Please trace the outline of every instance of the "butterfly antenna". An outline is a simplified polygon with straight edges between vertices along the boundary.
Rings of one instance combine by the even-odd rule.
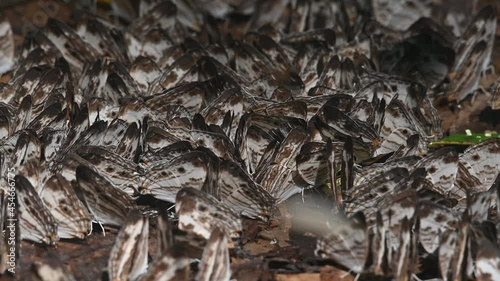
[[[422,279],[418,278],[416,274],[414,273],[413,272],[411,276],[413,280],[420,281],[424,281]]]

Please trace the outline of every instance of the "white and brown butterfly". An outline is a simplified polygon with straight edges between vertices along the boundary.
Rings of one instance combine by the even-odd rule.
[[[497,244],[492,242],[485,238],[478,242],[479,246],[478,250],[476,254],[475,263],[475,275],[477,280],[481,281],[492,280],[496,280],[500,278],[500,250]]]
[[[217,228],[214,229],[209,238],[205,247],[196,277],[196,280],[205,281],[229,281],[231,276],[230,259],[228,248],[228,239],[224,231]]]
[[[417,156],[409,156],[407,157],[402,157],[389,160],[383,163],[375,163],[371,165],[363,167],[355,167],[355,175],[354,186],[356,186],[369,182],[377,176],[395,168],[401,168],[405,169],[409,172],[411,172],[416,163],[421,159]]]
[[[156,258],[161,258],[174,244],[173,225],[169,217],[168,209],[170,209],[166,203],[161,203],[158,209],[158,215],[156,223],[157,231],[157,253]]]
[[[379,199],[374,208],[381,213],[384,226],[387,230],[387,236],[386,234],[388,253],[388,260],[389,264],[392,264],[393,260],[396,259],[397,251],[400,250],[400,246],[402,231],[402,224],[405,219],[412,222],[415,212],[417,197],[416,191],[412,189],[405,189],[401,190],[396,190],[390,194],[381,199]],[[375,214],[370,210],[366,210],[365,212],[367,219],[367,223],[371,228],[376,221],[376,212]],[[405,237],[404,242],[408,242]]]
[[[377,202],[393,192],[398,185],[398,183],[408,177],[408,171],[403,168],[396,168],[379,174],[366,183],[354,187],[346,192],[346,214],[353,214],[359,211],[367,210],[374,206]]]
[[[293,195],[299,193],[308,186],[302,182],[296,176],[295,165],[295,159],[299,153],[301,146],[309,140],[309,139],[304,129],[298,127],[291,130],[279,146],[275,148],[275,152],[273,154],[273,158],[269,159],[269,164],[265,165],[265,169],[258,171],[256,176],[263,188],[269,192],[276,200],[277,204],[284,201]]]
[[[276,200],[270,193],[259,184],[256,183],[250,175],[248,175],[242,167],[236,163],[228,160],[223,160],[218,166],[217,186],[215,194],[212,194],[222,202],[241,215],[251,218],[258,218],[265,221],[268,220],[275,206]]]
[[[417,167],[426,168],[426,178],[437,188],[436,191],[442,192],[443,195],[448,195],[450,192],[457,195],[455,196],[460,196],[460,191],[455,188],[454,184],[458,171],[458,163],[459,159],[457,152],[452,148],[443,148],[439,150],[418,161],[415,165]]]
[[[331,152],[325,143],[313,141],[315,142],[308,142],[302,145],[299,153],[296,158],[296,169],[301,178],[312,186],[322,185],[328,178],[329,174],[328,169],[329,161],[333,161],[338,171],[340,169],[344,144],[341,142],[331,142]],[[326,159],[333,154],[335,159]]]
[[[159,126],[164,125],[166,128],[166,125],[162,124],[154,125],[156,124],[148,124],[147,132],[144,138],[145,148],[145,152],[155,153],[159,150],[175,143],[181,141],[181,139]]]
[[[339,215],[334,216],[329,224],[330,226],[327,232],[323,236],[318,238],[316,248],[316,255],[321,257],[333,259],[337,263],[345,267],[350,271],[356,273],[364,272],[369,254],[369,236],[365,221],[363,214],[359,213],[356,215],[349,219]]]
[[[482,72],[486,70],[490,66],[491,58],[497,23],[493,7],[487,5],[477,14],[475,18],[470,24],[465,32],[455,45],[456,56],[455,63],[452,70],[454,73],[449,92],[449,98],[454,100],[461,101],[470,94],[472,94],[478,87]]]
[[[184,187],[188,187],[201,190],[206,180],[211,160],[207,154],[201,151],[197,150],[196,151],[188,152],[172,159],[165,159],[154,162],[147,166],[145,175],[143,175],[143,180],[140,185],[139,190],[140,194],[151,194],[158,199],[170,202],[175,202],[178,191]]]
[[[378,146],[380,142],[379,137],[371,125],[366,122],[354,119],[350,117],[339,109],[333,106],[325,105],[318,113],[315,122],[316,127],[324,138],[329,138],[333,140],[344,140],[347,138],[351,138],[354,145],[355,154],[360,162],[370,157]]]
[[[219,228],[226,233],[227,237],[239,237],[242,230],[242,223],[239,214],[222,202],[210,195],[202,191],[192,188],[186,187],[177,192],[176,200],[176,212],[179,218],[179,229],[196,234],[208,239],[215,228]]]
[[[13,33],[10,22],[5,16],[1,16],[0,21],[0,76],[5,73],[13,69],[14,65],[14,51],[15,49]]]
[[[93,47],[96,54],[99,58],[107,57],[120,62],[126,62],[126,58],[119,45],[114,39],[113,34],[117,32],[118,28],[113,26],[109,23],[87,15],[79,20],[76,27],[76,31],[80,38]]]
[[[385,107],[383,121],[380,128],[380,133],[381,143],[379,148],[375,151],[374,156],[387,154],[397,150],[403,145],[404,145],[409,137],[418,133],[405,106],[397,97],[392,99],[390,103]]]
[[[470,224],[468,214],[465,212],[462,217],[459,227],[456,231],[445,232],[440,240],[440,245],[438,249],[438,259],[441,277],[446,280],[451,279],[458,280],[458,278],[471,277],[473,272],[472,258],[469,247],[470,247],[469,239],[471,238]]]
[[[149,219],[142,215],[139,210],[131,210],[128,214],[126,219],[121,227],[109,256],[107,269],[110,280],[136,280],[147,271],[148,259],[148,245],[149,223]]]
[[[129,67],[129,71],[131,76],[136,82],[138,87],[143,93],[147,93],[151,84],[161,75],[160,69],[156,63],[147,57],[141,56],[134,60],[133,64]]]
[[[178,280],[180,281],[189,280],[190,274],[190,263],[189,259],[186,255],[185,250],[180,244],[176,244],[171,248],[161,257],[157,259],[149,265],[147,272],[138,279],[140,281],[170,280]]]
[[[76,281],[75,277],[68,271],[58,257],[53,255],[49,255],[51,261],[36,262],[32,264],[31,269],[33,275],[31,280],[44,281],[49,281],[53,280],[62,281]]]
[[[416,249],[412,247],[415,245],[412,238],[412,228],[410,220],[406,217],[404,217],[401,224],[399,247],[397,251],[394,256],[393,263],[393,272],[395,280],[402,281],[411,280],[416,261],[415,258],[415,254],[411,252],[416,251]]]
[[[83,146],[77,149],[77,155],[85,160],[82,164],[87,162],[96,171],[98,171],[100,175],[104,177],[113,184],[113,186],[125,192],[131,196],[136,196],[138,193],[138,188],[140,180],[139,168],[135,163],[101,146]],[[67,168],[76,170],[77,167],[71,167],[71,165],[65,165]]]
[[[57,232],[57,223],[55,219],[48,209],[44,205],[38,194],[32,185],[25,177],[17,175],[15,179],[16,192],[19,215],[19,219],[21,234],[21,238],[39,243],[44,243],[52,246],[58,239]]]
[[[10,248],[8,239],[10,235],[3,235],[3,231],[8,225],[9,219],[18,219],[14,216],[18,213],[16,212],[9,212],[8,207],[14,206],[15,202],[10,202],[7,196],[7,192],[2,189],[0,189],[0,222],[0,230],[2,231],[2,235],[0,238],[0,274],[4,274],[8,267],[8,256]],[[15,243],[14,247],[20,248],[16,244],[20,242],[19,240],[14,237],[14,241],[10,243]],[[19,230],[19,227],[17,223],[12,230],[14,231]],[[17,225],[17,229],[15,229],[16,225]],[[14,254],[18,254],[18,250],[17,253]]]
[[[455,232],[459,228],[460,222],[460,216],[442,205],[435,204],[430,202],[422,201],[417,204],[416,215],[419,221],[418,237],[420,242],[425,250],[429,253],[433,253],[437,250],[441,243],[441,239],[452,239],[449,236],[451,232]]]
[[[478,222],[480,223],[492,219],[493,215],[492,210],[494,210],[495,204],[498,209],[498,193],[500,185],[500,175],[498,175],[495,181],[489,190],[481,192],[478,192],[468,196],[467,201],[467,211],[469,214],[471,222]]]
[[[84,68],[83,67],[86,63],[91,62],[91,63],[97,60],[97,55],[95,49],[81,38],[76,32],[65,24],[55,19],[50,19],[47,23],[46,28],[47,30],[45,34],[50,41],[60,52],[72,67],[73,75],[79,74]]]
[[[457,30],[457,34],[461,32],[463,22],[457,22],[457,20],[465,20],[467,8],[470,9],[472,5],[468,3],[458,7],[437,1],[428,0],[424,1],[407,0],[394,2],[390,0],[372,0],[372,6],[375,19],[383,25],[389,28],[396,30],[404,31],[408,29],[421,18],[430,18],[442,21],[441,24],[445,24],[452,27]]]
[[[92,220],[96,222],[113,226],[120,226],[126,218],[129,210],[136,208],[136,204],[128,194],[123,191],[116,188],[105,178],[90,168],[85,166],[79,165],[76,170],[76,181],[75,190],[79,198],[87,208],[91,216]]]
[[[463,153],[459,155],[459,169],[455,185],[464,190],[468,190],[472,192],[488,191],[495,181],[499,173],[500,161],[498,157],[496,157],[500,152],[500,138],[493,138],[469,147]]]
[[[78,198],[70,182],[60,174],[50,177],[39,191],[40,197],[45,206],[51,213],[58,224],[57,232],[59,237],[67,239],[74,238],[84,239],[87,234],[90,227],[91,219],[89,214],[86,208]]]

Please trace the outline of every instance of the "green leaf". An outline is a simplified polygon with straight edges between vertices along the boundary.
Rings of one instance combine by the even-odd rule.
[[[491,133],[473,134],[470,133],[466,134],[455,134],[429,144],[429,148],[433,148],[445,146],[468,146],[476,144],[491,138],[500,138],[500,134],[495,133]]]

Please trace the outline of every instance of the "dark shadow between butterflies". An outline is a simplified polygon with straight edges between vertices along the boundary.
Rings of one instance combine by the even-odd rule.
[[[277,272],[282,273],[298,273],[304,271],[302,270],[305,270],[295,263],[294,263],[287,259],[276,259],[272,260],[267,261],[267,267],[269,271]]]
[[[104,270],[101,275],[101,280],[104,281],[110,281],[109,275],[107,270]]]
[[[382,67],[381,71],[384,72],[397,75],[417,81],[421,82],[428,87],[436,87],[445,79],[448,74],[447,70],[451,69],[455,57],[454,52],[451,48],[444,46],[429,33],[421,33],[405,40],[397,44],[391,49],[383,50],[380,54],[380,59]]]
[[[494,128],[498,131],[500,128],[500,109],[498,110],[494,110],[490,107],[488,107],[479,113],[479,121],[487,123],[492,126],[490,128]]]
[[[437,266],[438,264],[438,258],[436,254],[430,254],[423,258],[420,258],[419,262],[420,268],[420,272],[416,274],[418,278],[424,280],[432,278],[435,278],[436,276],[440,276],[439,267]],[[420,248],[419,246],[420,250],[424,251],[421,246]]]
[[[145,195],[140,195],[136,200],[137,205],[142,206],[147,206],[155,208],[165,203],[165,204],[174,205],[174,204],[162,201],[155,198],[154,197],[153,195],[147,194]]]

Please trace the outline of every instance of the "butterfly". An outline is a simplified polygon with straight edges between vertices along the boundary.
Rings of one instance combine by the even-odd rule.
[[[369,245],[368,232],[366,226],[364,217],[361,212],[349,219],[340,215],[334,216],[329,224],[329,231],[322,236],[318,238],[316,246],[315,254],[321,257],[332,259],[339,264],[347,268],[351,271],[356,273],[360,273],[364,271],[366,262],[369,255]]]
[[[82,239],[85,237],[90,227],[90,216],[86,208],[78,198],[70,182],[61,175],[57,174],[49,178],[44,184],[39,193],[41,199],[45,206],[54,217],[55,220],[58,224],[57,231],[59,237],[67,239],[76,237]]]
[[[148,124],[147,132],[144,138],[145,148],[145,152],[148,153],[148,152],[155,153],[159,150],[175,143],[182,140],[180,138],[174,135],[161,127],[154,124]]]
[[[457,153],[451,148],[443,148],[438,150],[424,158],[415,164],[416,167],[421,167],[426,169],[426,178],[432,182],[435,186],[439,188],[444,195],[447,195],[454,187],[454,182],[458,172],[458,165],[459,157]]]
[[[130,211],[121,227],[109,256],[107,269],[110,280],[126,280],[128,279],[135,280],[147,271],[148,259],[148,246],[149,220],[141,214],[139,210],[135,209]]]
[[[474,222],[482,222],[491,219],[492,215],[490,214],[490,210],[497,204],[498,200],[498,191],[500,183],[500,174],[492,185],[489,190],[475,193],[471,195],[470,192],[467,201],[467,211],[469,212],[470,220]]]
[[[429,202],[423,201],[417,204],[416,215],[419,220],[419,226],[418,233],[419,241],[428,253],[434,253],[440,245],[440,241],[451,232],[455,232],[459,227],[461,218],[458,214],[441,205]]]
[[[295,69],[301,78],[304,85],[304,92],[310,95],[317,95],[319,94],[311,94],[320,88],[323,89],[323,87],[315,87],[319,80],[319,78],[322,73],[323,62],[326,64],[332,53],[328,48],[315,48],[311,47],[309,48],[305,48],[298,52],[293,61],[293,64]],[[291,34],[285,36],[282,40],[282,42],[292,44],[303,44],[320,42],[331,43],[335,43],[335,36],[332,30],[328,29],[323,30],[316,30],[308,32]]]
[[[499,79],[492,85],[491,90],[492,96],[490,101],[490,105],[493,110],[497,110],[500,109],[500,79]]]
[[[300,151],[295,160],[297,172],[303,180],[307,182],[310,185],[314,186],[323,184],[328,179],[328,165],[327,161],[333,160],[336,164],[336,166],[340,166],[344,146],[344,142],[331,142],[331,147],[332,151],[328,152],[327,145],[322,142],[311,141],[305,143],[301,146]],[[334,159],[327,159],[326,155],[329,155],[334,154]]]
[[[393,3],[390,1],[378,0],[373,2],[373,10],[375,19],[384,25],[392,28],[396,28],[400,30],[406,30],[410,25],[421,17],[428,17],[431,13],[431,9],[430,5],[433,1],[416,1],[408,0],[397,3]]]
[[[390,103],[385,107],[383,121],[380,127],[380,135],[381,143],[379,148],[374,152],[374,156],[382,155],[397,151],[400,147],[406,143],[407,139],[414,135],[418,134],[417,129],[413,123],[405,105],[396,98],[392,99]]]
[[[51,258],[50,262],[42,261],[44,262],[36,262],[32,264],[31,269],[33,276],[32,275],[33,280],[47,281],[51,280],[68,281],[76,281],[75,277],[70,273],[68,271],[59,259],[58,257],[53,254],[49,255]]]
[[[496,29],[496,19],[493,7],[487,5],[476,15],[474,20],[469,25],[464,33],[454,46],[456,54],[455,64],[452,69],[454,76],[451,82],[449,93],[449,98],[454,100],[461,101],[470,94],[471,94],[478,88],[481,73],[489,67]]]
[[[239,214],[222,202],[219,201],[212,196],[202,191],[190,187],[186,187],[177,192],[175,208],[179,219],[179,228],[196,234],[208,239],[213,230],[218,227],[225,232],[228,237],[239,237],[242,230],[242,223]]]
[[[12,212],[12,208],[16,202],[12,202],[8,197],[8,193],[2,189],[0,189],[0,207],[1,205],[0,214],[0,229],[3,233],[4,229],[9,231],[9,235],[3,234],[0,238],[0,274],[4,274],[9,268],[8,262],[9,258],[8,256],[11,251],[11,248],[14,248],[14,255],[18,256],[19,252],[19,247],[20,243],[19,236],[19,224],[12,225],[10,230],[8,227],[8,222],[13,219],[18,220],[18,212]],[[11,232],[15,232],[13,239],[9,240]],[[11,197],[13,201],[16,199]],[[9,207],[11,208],[9,211]]]
[[[400,239],[399,243],[400,247],[395,255],[393,268],[393,272],[395,280],[410,280],[414,270],[416,261],[415,249],[416,243],[413,243],[414,239],[411,232],[411,224],[410,220],[406,217],[402,218],[401,226]]]
[[[113,61],[109,59],[103,59],[101,60],[95,60],[90,66],[85,69],[81,78],[79,81],[79,85],[83,90],[81,97],[85,103],[92,98],[96,97],[101,98],[108,102],[111,102],[110,107],[116,107],[123,104],[125,108],[135,106],[133,105],[129,105],[126,101],[130,102],[130,97],[138,97],[142,95],[135,81],[130,75],[126,67],[121,63]],[[138,104],[139,100],[134,100],[131,104]]]
[[[496,244],[488,240],[483,238],[479,243],[479,247],[478,251],[476,255],[475,264],[475,273],[477,280],[483,281],[484,280],[494,280],[500,277],[500,250]]]
[[[388,231],[387,234],[387,241],[389,253],[389,262],[391,264],[392,256],[391,252],[395,251],[401,246],[400,244],[401,233],[403,225],[402,224],[405,218],[409,221],[412,220],[414,215],[417,201],[416,191],[412,189],[405,189],[403,190],[397,190],[386,196],[376,202],[375,209],[381,213],[383,222],[385,227]],[[376,212],[375,214],[370,210],[363,211],[367,218],[367,225],[372,227],[376,221]],[[407,242],[405,237],[405,243]]]
[[[59,238],[57,235],[57,230],[58,226],[56,220],[50,212],[44,205],[38,194],[32,185],[25,177],[17,175],[14,179],[16,188],[17,204],[19,212],[19,220],[21,235],[21,239],[29,240],[39,243],[44,243],[52,246]]]
[[[494,182],[498,174],[498,168],[500,164],[495,156],[500,152],[500,138],[493,138],[469,147],[463,153],[459,155],[459,172],[456,180],[455,185],[462,189],[469,190],[473,192],[484,191],[488,190]]]
[[[217,187],[215,192],[212,192],[214,196],[241,215],[251,218],[258,218],[264,221],[268,220],[272,211],[276,205],[276,199],[261,185],[255,182],[250,175],[249,176],[242,167],[236,163],[228,160],[223,160],[219,165],[217,179]]]
[[[76,27],[76,31],[79,37],[94,48],[96,55],[100,57],[106,57],[111,58],[115,61],[123,62],[127,61],[125,55],[120,48],[119,44],[113,36],[118,29],[118,27],[113,26],[109,23],[88,15],[79,20]]]
[[[374,179],[375,177],[395,168],[401,168],[406,169],[409,173],[414,168],[416,164],[421,158],[417,156],[409,156],[405,157],[402,157],[389,160],[383,163],[375,163],[371,165],[363,167],[355,167],[355,173],[354,186],[361,185],[370,181]]]
[[[160,204],[158,208],[158,214],[156,222],[157,226],[157,253],[156,258],[161,258],[174,244],[173,225],[168,215],[168,208],[169,208],[167,204]]]
[[[241,90],[237,86],[235,82],[230,81],[230,78],[224,76],[223,78],[227,85],[228,89],[223,90],[217,97],[200,112],[208,124],[213,124],[220,125],[223,129],[227,137],[232,138],[235,144],[240,144],[243,140],[237,140],[236,132],[240,125],[241,124],[247,121],[240,121],[248,106],[245,102],[245,97]],[[245,152],[240,151],[240,155]]]
[[[78,161],[78,163],[87,164],[113,184],[113,186],[123,191],[132,196],[137,195],[138,184],[140,180],[139,169],[136,164],[107,149],[105,149],[100,146],[83,146],[77,149],[75,157],[67,158],[68,162],[72,158],[76,160],[82,158],[83,161]],[[77,166],[73,167],[70,165],[65,165],[67,168],[76,170]]]
[[[317,117],[314,119],[316,127],[324,138],[330,138],[333,140],[339,140],[343,141],[347,138],[351,138],[354,145],[354,151],[358,161],[362,161],[368,158],[372,155],[374,150],[378,147],[379,141],[378,135],[370,124],[359,120],[353,119],[336,107],[326,105],[318,112]]]
[[[50,41],[61,53],[71,66],[73,75],[79,74],[87,62],[95,62],[97,59],[97,54],[94,48],[86,42],[72,29],[65,24],[55,19],[50,19],[47,23],[46,28],[47,30],[45,34]]]
[[[147,93],[151,84],[161,75],[161,71],[158,65],[152,60],[147,57],[141,56],[134,60],[132,65],[129,68],[130,75],[135,81],[140,91],[144,93]]]
[[[231,275],[230,262],[230,258],[228,248],[228,239],[224,231],[216,228],[210,235],[210,236],[205,247],[196,277],[196,280],[205,281],[216,281],[214,280],[226,281],[230,280]]]
[[[386,172],[380,173],[367,182],[356,186],[347,191],[346,198],[346,214],[353,214],[361,210],[368,209],[393,191],[398,186],[399,182],[408,177],[408,171],[403,168],[394,168]]]
[[[252,125],[250,120],[247,116],[243,116],[236,132],[236,142],[238,146],[241,157],[245,162],[247,169],[250,174],[254,174],[263,157],[271,142],[275,141],[275,138],[272,134],[268,133],[258,126]]]
[[[143,281],[166,280],[189,280],[190,272],[190,263],[188,258],[185,253],[185,250],[179,243],[171,248],[166,253],[149,265],[147,272],[137,280]]]
[[[105,178],[98,173],[87,166],[79,165],[76,169],[76,181],[75,190],[80,200],[81,200],[88,210],[92,220],[96,222],[113,226],[120,226],[126,218],[127,214],[130,209],[135,209],[136,205],[132,198],[125,192],[116,188]]]
[[[336,90],[355,90],[360,87],[358,72],[353,63],[348,57],[343,59],[336,55],[332,57],[328,63],[324,68],[315,86],[320,86]]]
[[[2,50],[0,53],[0,76],[9,71],[13,69],[14,65],[14,51],[15,49],[13,33],[10,22],[8,20],[4,15],[0,19],[0,49]]]
[[[284,201],[294,194],[301,192],[301,183],[297,179],[295,173],[295,159],[300,151],[301,145],[308,141],[308,137],[305,132],[299,128],[294,128],[275,150],[273,158],[269,160],[270,164],[265,165],[265,170],[258,171],[257,176],[259,179],[259,183],[276,199],[277,203]]]
[[[441,276],[444,280],[453,279],[462,278],[465,276],[471,276],[473,271],[472,264],[472,259],[469,248],[469,241],[471,233],[470,228],[471,225],[467,213],[464,213],[460,221],[459,227],[454,231],[445,232],[440,240],[440,244],[438,250],[438,259]]]
[[[210,163],[210,156],[200,150],[196,150],[181,155],[171,159],[160,160],[149,164],[144,175],[139,187],[140,194],[151,194],[158,199],[170,202],[175,202],[176,193],[183,187],[190,187],[200,190],[206,181]]]

